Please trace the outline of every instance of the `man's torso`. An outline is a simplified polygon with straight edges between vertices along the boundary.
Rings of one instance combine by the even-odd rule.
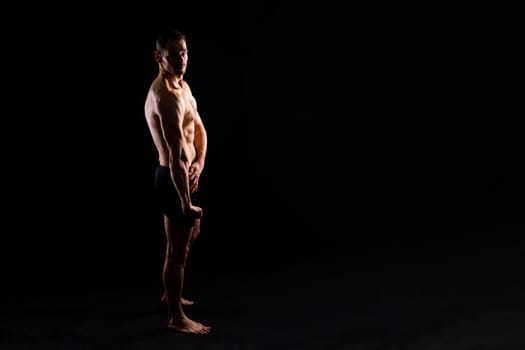
[[[152,84],[147,97],[145,107],[145,116],[154,142],[158,152],[160,165],[169,166],[169,150],[168,145],[163,135],[162,126],[162,118],[174,117],[170,115],[160,115],[158,108],[158,98],[164,94],[173,94],[181,104],[180,112],[182,119],[182,139],[185,156],[189,166],[196,156],[196,151],[193,143],[195,135],[195,120],[197,111],[196,102],[187,83],[182,80],[180,88],[170,88],[167,83],[161,77],[157,77]]]

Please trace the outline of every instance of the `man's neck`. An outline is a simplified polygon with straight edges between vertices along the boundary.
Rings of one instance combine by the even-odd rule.
[[[175,75],[167,73],[162,73],[162,75],[169,83],[171,88],[178,89],[182,88],[183,75]]]

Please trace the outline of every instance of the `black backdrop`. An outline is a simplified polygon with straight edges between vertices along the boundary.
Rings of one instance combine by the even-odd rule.
[[[209,134],[209,153],[199,196],[206,218],[192,264],[216,267],[226,266],[251,269],[329,254],[362,254],[373,251],[415,249],[426,240],[441,242],[440,248],[454,246],[458,237],[474,231],[477,240],[503,239],[501,234],[483,235],[497,227],[521,225],[523,204],[522,160],[523,70],[519,53],[520,26],[512,9],[448,6],[419,8],[400,1],[357,2],[346,4],[334,1],[311,4],[291,0],[243,2],[91,2],[18,4],[3,13],[2,31],[4,227],[1,241],[5,272],[14,278],[129,276],[160,270],[164,240],[159,212],[152,201],[152,177],[156,158],[142,113],[147,87],[158,71],[152,57],[155,26],[170,23],[186,32],[191,58],[186,78],[192,87]]]

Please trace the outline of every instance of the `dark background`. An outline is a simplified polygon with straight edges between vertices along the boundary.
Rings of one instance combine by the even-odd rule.
[[[203,233],[193,251],[191,263],[204,269],[252,271],[327,255],[398,254],[425,254],[428,249],[447,255],[468,247],[522,244],[524,184],[522,167],[523,69],[520,48],[522,41],[518,14],[513,8],[495,9],[487,5],[420,7],[401,1],[324,2],[311,4],[291,0],[243,2],[61,2],[27,5],[22,3],[2,12],[3,222],[1,245],[4,275],[23,280],[159,277],[165,244],[160,213],[152,198],[152,178],[157,159],[143,115],[144,96],[158,69],[153,59],[154,35],[157,25],[171,24],[187,33],[190,61],[186,77],[196,97],[209,135],[209,151],[199,199],[204,211]]]

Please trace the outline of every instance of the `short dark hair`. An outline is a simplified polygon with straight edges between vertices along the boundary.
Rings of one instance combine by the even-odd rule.
[[[179,40],[184,39],[187,37],[186,36],[183,32],[178,29],[172,28],[168,28],[170,29],[165,29],[161,30],[157,33],[156,40],[156,50],[160,51],[161,50],[165,49],[168,42],[174,40]]]

